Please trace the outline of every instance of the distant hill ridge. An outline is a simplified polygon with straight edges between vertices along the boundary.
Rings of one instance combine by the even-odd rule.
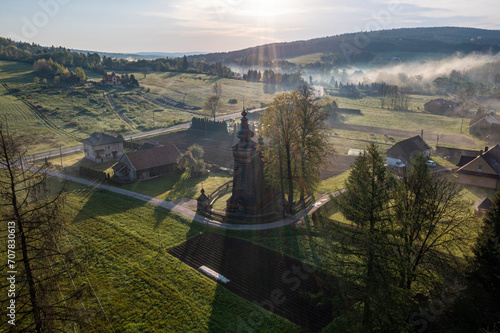
[[[244,60],[247,64],[254,59],[282,60],[315,53],[338,53],[342,56],[350,56],[362,53],[385,52],[425,52],[448,53],[462,52],[467,53],[474,52],[500,52],[500,30],[491,30],[471,28],[449,27],[434,27],[432,28],[406,28],[366,32],[350,33],[333,36],[290,42],[274,43],[228,52],[211,53],[203,55],[190,56],[189,60],[203,60],[209,62],[238,63]]]

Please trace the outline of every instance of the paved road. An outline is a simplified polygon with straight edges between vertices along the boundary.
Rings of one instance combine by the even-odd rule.
[[[189,128],[190,123],[184,123],[168,127],[134,134],[130,135],[124,137],[125,140],[136,139],[152,135],[156,135],[176,130]],[[83,151],[83,144],[78,146],[70,147],[33,155],[34,160],[37,160],[50,157],[57,156],[61,154],[67,154],[76,152]],[[217,121],[221,121],[225,120],[234,119],[241,117],[241,112],[236,113],[218,116],[216,118]],[[264,108],[259,108],[257,109],[249,110],[248,113],[252,113],[257,112],[264,110]]]
[[[169,210],[178,214],[190,220],[213,227],[232,230],[264,230],[277,228],[293,224],[299,221],[303,218],[313,213],[330,200],[328,195],[324,195],[318,200],[299,213],[291,217],[276,222],[261,224],[236,224],[224,223],[207,218],[191,210],[169,201],[162,200],[157,198],[131,191],[83,179],[51,170],[46,169],[42,171],[49,175],[93,187],[105,190],[134,198]],[[334,195],[337,195],[341,192],[335,192]]]

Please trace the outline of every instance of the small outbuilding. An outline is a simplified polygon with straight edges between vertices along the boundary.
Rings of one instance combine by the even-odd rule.
[[[432,151],[431,149],[422,138],[421,136],[416,136],[411,138],[401,141],[392,146],[386,153],[387,157],[401,160],[406,166],[410,165],[412,160],[419,154],[421,153],[425,156],[430,156]]]
[[[493,203],[492,202],[489,198],[485,198],[481,200],[480,200],[475,203],[475,214],[478,216],[484,216],[484,215],[491,207]]]

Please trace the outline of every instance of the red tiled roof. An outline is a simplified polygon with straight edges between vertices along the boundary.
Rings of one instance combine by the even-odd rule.
[[[127,153],[126,155],[135,169],[138,171],[147,169],[176,163],[180,153],[175,144],[169,144],[169,145],[153,148],[141,150],[136,151],[131,153]]]

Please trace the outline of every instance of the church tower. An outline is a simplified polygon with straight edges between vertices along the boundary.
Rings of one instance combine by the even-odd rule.
[[[261,151],[262,147],[262,140],[260,139],[258,144],[252,140],[254,133],[249,127],[246,110],[243,109],[240,128],[237,134],[239,142],[233,146],[234,167],[233,186],[232,195],[227,202],[227,215],[254,215],[259,213],[263,207],[264,197],[264,190],[263,167]]]

